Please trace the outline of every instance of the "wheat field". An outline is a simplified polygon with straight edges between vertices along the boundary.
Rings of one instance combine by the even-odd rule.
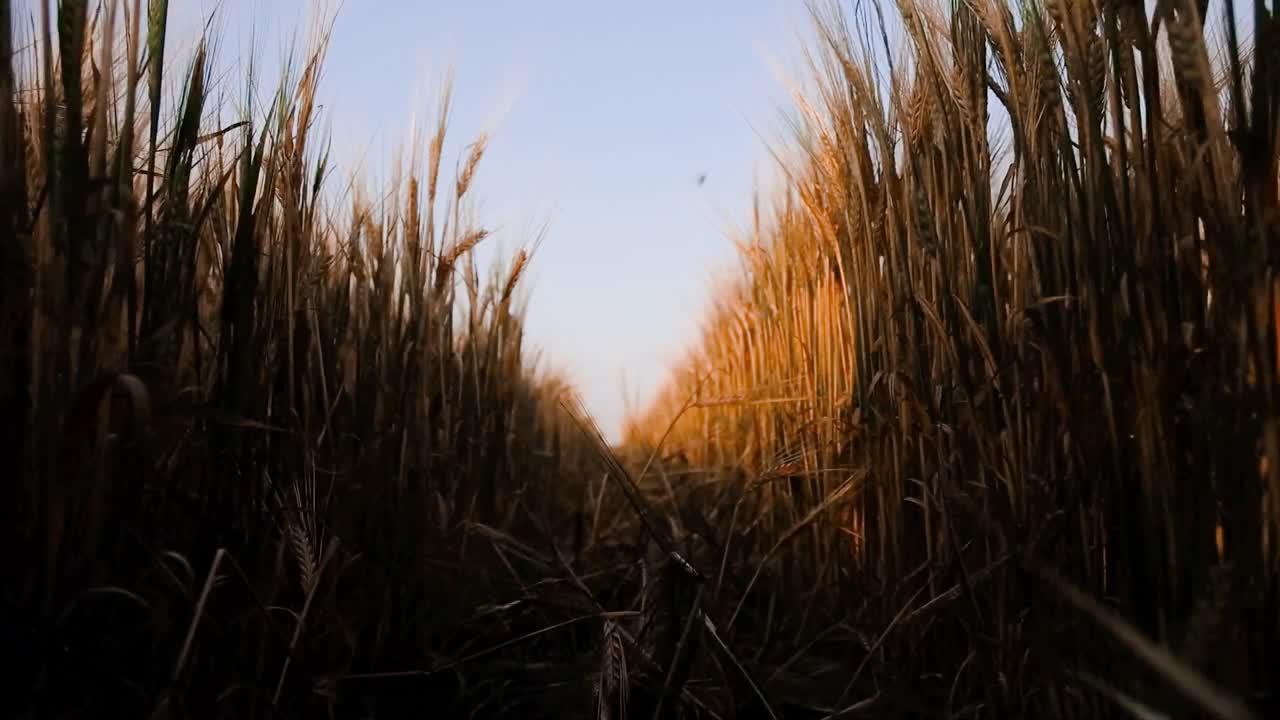
[[[474,210],[489,138],[477,135],[447,173],[451,91],[441,94],[437,118],[375,195],[346,189],[316,120],[326,34],[276,78],[246,77],[237,103],[215,91],[217,37],[204,36],[185,63],[175,63],[168,0],[58,0],[28,11],[0,0],[0,455],[6,714],[14,717],[1029,718],[1277,717],[1280,702],[1280,224],[1280,9],[1266,3],[1099,0],[812,1],[808,77],[792,99],[790,137],[776,149],[779,191],[756,199],[735,272],[666,388],[628,421],[624,445],[611,447],[565,377],[546,370],[524,338],[524,276],[539,238],[487,268],[473,254],[492,232]]]

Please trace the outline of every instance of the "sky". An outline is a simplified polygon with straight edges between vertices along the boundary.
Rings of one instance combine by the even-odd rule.
[[[774,174],[766,143],[782,135],[787,68],[793,66],[807,19],[800,0],[657,0],[640,4],[594,0],[498,1],[347,0],[343,5],[318,5],[312,0],[172,0],[171,42],[189,45],[212,10],[222,29],[218,63],[231,83],[243,83],[233,71],[256,51],[264,75],[295,36],[305,45],[312,17],[337,10],[319,97],[334,137],[334,154],[341,166],[372,166],[391,158],[403,147],[416,112],[420,123],[432,121],[441,81],[452,68],[455,104],[445,159],[458,156],[479,131],[493,134],[476,181],[479,222],[497,232],[482,248],[492,255],[512,252],[547,227],[529,272],[527,336],[549,367],[565,371],[609,437],[618,439],[628,398],[642,407],[659,389],[669,369],[694,344],[715,274],[733,266],[732,230],[748,218],[754,185]]]
[[[244,69],[252,56],[263,78],[270,78],[292,40],[304,44],[316,19],[335,18],[319,96],[341,174],[357,171],[376,177],[405,146],[415,119],[422,126],[433,121],[443,77],[452,72],[455,94],[446,164],[482,131],[492,135],[472,193],[480,199],[475,217],[494,233],[475,253],[482,262],[509,255],[547,230],[523,282],[528,301],[527,344],[541,351],[544,367],[565,371],[609,437],[617,441],[628,404],[642,407],[655,396],[669,371],[695,343],[714,278],[736,264],[730,232],[746,223],[757,181],[766,187],[777,172],[767,145],[787,137],[788,79],[796,77],[809,23],[803,0],[541,0],[171,0],[169,61],[180,68],[211,13],[220,29],[216,65],[232,99],[242,92]]]

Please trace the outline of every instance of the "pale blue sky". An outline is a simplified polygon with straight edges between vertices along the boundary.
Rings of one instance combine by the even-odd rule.
[[[662,0],[639,3],[590,0],[412,2],[408,0],[348,0],[338,11],[320,96],[335,135],[335,155],[345,164],[385,161],[403,144],[413,112],[430,116],[441,77],[452,66],[455,76],[454,155],[481,129],[494,134],[477,180],[480,221],[499,230],[487,251],[511,250],[547,223],[550,229],[532,265],[528,335],[552,365],[567,370],[608,435],[615,435],[623,419],[623,375],[631,396],[647,401],[696,335],[713,271],[730,266],[734,255],[725,231],[748,216],[753,182],[773,173],[763,139],[776,137],[787,91],[778,74],[780,58],[794,59],[807,19],[800,0]],[[226,32],[219,53],[222,67],[248,56],[247,28],[256,32],[263,68],[271,66],[294,31],[305,41],[313,2],[306,0],[174,0],[173,40],[193,37],[201,17],[219,5]]]

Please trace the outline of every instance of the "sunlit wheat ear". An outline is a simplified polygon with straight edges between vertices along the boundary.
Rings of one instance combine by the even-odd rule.
[[[502,289],[499,305],[506,306],[509,302],[513,294],[515,288],[519,280],[526,268],[529,260],[529,253],[522,248],[518,253]]]
[[[488,136],[482,133],[471,145],[468,156],[458,176],[456,187],[456,196],[460,198],[464,197],[471,185],[477,168],[488,144]]]

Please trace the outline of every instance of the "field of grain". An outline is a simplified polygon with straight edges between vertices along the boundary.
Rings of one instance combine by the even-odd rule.
[[[792,138],[777,150],[780,191],[758,199],[737,272],[664,392],[628,422],[625,446],[611,448],[564,378],[543,370],[524,343],[522,278],[538,240],[485,270],[471,252],[490,234],[471,202],[484,167],[485,135],[444,158],[451,95],[442,95],[436,121],[374,197],[346,191],[316,123],[324,34],[278,78],[247,78],[237,103],[213,93],[217,38],[205,38],[186,64],[173,63],[169,0],[58,0],[25,11],[0,0],[0,494],[6,717],[1033,718],[1276,717],[1280,640],[1280,14],[1265,3],[1103,0],[812,2],[811,78],[794,96]]]

